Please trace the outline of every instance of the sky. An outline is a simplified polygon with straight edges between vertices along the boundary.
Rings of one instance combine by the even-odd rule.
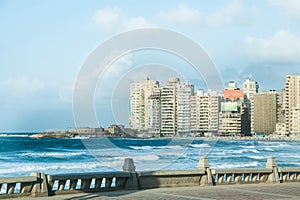
[[[218,70],[225,85],[231,80],[236,81],[242,88],[242,82],[247,78],[257,81],[260,86],[260,91],[272,89],[283,89],[286,74],[300,74],[300,0],[227,0],[206,1],[202,0],[180,1],[146,1],[141,0],[113,1],[45,0],[41,1],[35,0],[0,0],[0,132],[29,131],[43,131],[49,129],[64,129],[77,127],[73,116],[73,101],[74,85],[84,62],[93,51],[104,42],[120,33],[141,28],[150,27],[172,30],[184,35],[196,42],[206,51]],[[179,76],[184,80],[188,80],[198,88],[204,88],[203,81],[190,70],[186,70],[187,64],[179,58],[164,52],[146,50],[129,54],[120,58],[112,64],[95,91],[95,111],[98,121],[98,125],[106,126],[116,123],[127,124],[128,107],[123,107],[122,116],[118,116],[118,105],[128,105],[129,83],[146,75],[164,84],[170,76]]]

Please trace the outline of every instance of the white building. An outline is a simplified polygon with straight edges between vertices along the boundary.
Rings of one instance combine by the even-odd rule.
[[[259,87],[258,83],[250,79],[248,79],[243,83],[244,99],[244,103],[247,110],[248,118],[247,120],[250,122],[244,122],[250,124],[250,131],[252,135],[254,132],[254,120],[253,115],[254,117],[253,102],[253,95],[257,93],[258,93],[258,89]]]
[[[191,133],[194,135],[208,135],[208,136],[216,134],[218,132],[219,122],[219,118],[218,120],[219,115],[220,103],[221,95],[217,93],[209,91],[208,93],[204,93],[202,90],[198,90],[195,95],[191,97]]]
[[[285,93],[285,130],[288,134],[292,132],[293,130],[293,110],[294,108],[298,108],[300,103],[300,75],[288,75],[286,76]]]
[[[292,123],[291,136],[292,136],[296,137],[295,136],[299,137],[300,135],[300,104],[296,104],[298,105],[295,107],[293,107],[292,112]]]
[[[180,84],[178,88],[177,95],[177,132],[179,135],[188,134],[190,133],[191,127],[191,96],[193,95],[194,91],[194,87],[187,82],[183,82],[183,84]]]
[[[153,92],[159,88],[159,84],[157,81],[151,80],[150,81],[148,77],[141,80],[139,80],[131,84],[130,85],[130,113],[129,124],[130,128],[135,129],[142,130],[146,130],[146,120],[148,115],[147,110],[147,105],[148,97],[153,94]]]
[[[164,136],[172,136],[176,135],[177,131],[177,111],[176,113],[177,107],[177,93],[179,86],[180,82],[179,78],[170,78],[166,86],[162,87],[161,90],[161,135]]]

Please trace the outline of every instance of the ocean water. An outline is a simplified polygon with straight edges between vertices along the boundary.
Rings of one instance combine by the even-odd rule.
[[[204,141],[200,139],[144,139],[109,139],[105,138],[89,139],[37,139],[28,137],[31,134],[0,134],[0,177],[23,176],[30,175],[31,172],[44,172],[48,174],[55,174],[80,172],[90,172],[121,171],[124,159],[130,157],[134,159],[137,171],[176,169],[183,170],[196,169],[198,164],[199,158],[204,156],[208,157],[211,168],[264,168],[268,157],[272,156],[276,158],[277,163],[279,167],[300,167],[300,142],[276,141],[255,141],[249,140],[245,141],[241,140],[228,141],[222,140]]]

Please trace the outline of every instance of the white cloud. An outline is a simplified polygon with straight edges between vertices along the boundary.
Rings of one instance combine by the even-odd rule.
[[[107,32],[114,31],[126,31],[135,29],[139,28],[152,27],[156,26],[151,22],[143,17],[129,17],[123,14],[122,10],[118,8],[104,8],[106,9],[101,9],[97,10],[92,18],[92,26],[97,29],[101,31]]]
[[[174,9],[169,11],[161,11],[155,18],[165,23],[170,25],[185,24],[199,24],[209,26],[221,26],[244,25],[248,25],[251,20],[248,15],[251,14],[255,11],[253,7],[248,7],[246,8],[243,4],[241,0],[232,0],[232,1],[220,8],[215,10],[210,13],[202,13],[199,9],[191,8],[185,5],[180,5]]]
[[[228,4],[218,10],[215,11],[210,14],[207,15],[206,19],[206,23],[209,25],[213,26],[236,25],[240,25],[249,24],[250,20],[246,13],[246,10],[242,4],[243,3],[239,0],[233,0]]]
[[[106,8],[104,9],[100,9],[96,11],[92,19],[94,26],[101,31],[106,31],[104,32],[110,31],[114,29],[118,26],[121,26],[124,22],[124,16],[122,12],[119,8],[114,8],[110,9]]]
[[[42,81],[35,79],[31,79],[25,76],[17,78],[9,78],[5,80],[3,80],[1,85],[10,93],[11,93],[15,95],[24,94],[31,94],[39,91],[43,89],[44,89],[44,84]]]
[[[125,25],[124,30],[131,30],[141,28],[156,27],[156,25],[150,21],[142,17],[132,17],[134,18],[127,19],[124,25]]]
[[[251,60],[258,62],[284,63],[300,63],[300,36],[297,35],[287,30],[280,30],[272,36],[268,38],[260,38],[250,37],[246,38],[246,52]]]
[[[270,0],[269,2],[274,5],[282,9],[288,14],[296,18],[300,19],[300,1],[298,0]]]
[[[179,5],[179,6],[172,10],[168,11],[162,11],[155,17],[159,20],[163,21],[164,23],[171,24],[193,24],[202,22],[203,18],[203,17],[200,11],[196,9],[187,7],[186,5]]]

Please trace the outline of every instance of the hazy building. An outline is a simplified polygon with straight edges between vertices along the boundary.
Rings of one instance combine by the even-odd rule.
[[[296,104],[298,105],[295,107],[293,107],[292,112],[292,121],[291,125],[292,123],[291,132],[291,136],[300,136],[300,104]]]
[[[256,94],[254,94],[253,99],[253,115],[254,113],[253,120],[253,130],[255,134],[266,134],[268,135],[274,133],[276,129],[277,115],[277,108],[278,110],[277,101],[277,93],[273,91],[274,92],[264,92]]]
[[[246,108],[244,105],[243,98],[244,100],[244,95],[243,91],[238,88],[236,83],[234,81],[230,81],[228,86],[229,87],[224,90],[224,98],[221,103],[221,110],[219,114],[219,134],[222,135],[237,135],[242,134],[246,135],[250,134],[250,128],[249,124],[245,119],[248,115],[249,114],[245,113]]]
[[[161,135],[164,136],[172,136],[176,135],[177,131],[177,111],[176,113],[177,107],[177,92],[180,82],[179,78],[170,78],[168,82],[165,86],[161,88]]]
[[[158,81],[151,80],[150,81],[148,77],[147,78],[140,80],[134,82],[134,83],[130,84],[130,113],[129,124],[130,128],[141,130],[145,130],[146,128],[146,122],[148,115],[147,111],[147,107],[148,97],[153,94],[154,91],[158,89],[159,85]]]
[[[147,114],[146,117],[145,127],[149,132],[150,133],[158,134],[160,133],[161,119],[161,90],[159,89],[155,90],[154,90],[152,94],[148,97],[146,107]]]
[[[209,136],[214,135],[218,132],[219,120],[219,116],[220,98],[221,100],[220,94],[219,94],[215,92],[209,91],[206,93],[202,91],[204,90],[198,90],[195,95],[191,96],[191,133],[194,135]]]
[[[286,133],[291,133],[293,128],[293,109],[298,108],[300,103],[300,75],[288,75],[286,76],[285,91],[285,128]]]
[[[277,118],[275,134],[277,135],[281,135],[282,136],[286,135],[285,126],[285,90],[278,90],[280,91],[276,91],[277,95]]]
[[[183,82],[183,83],[179,85],[177,92],[177,133],[181,135],[185,134],[189,134],[191,129],[191,97],[194,93],[194,86],[189,84],[188,82]]]
[[[252,135],[254,133],[253,126],[254,126],[253,123],[254,119],[253,118],[254,113],[253,112],[253,94],[254,94],[258,93],[258,89],[259,87],[258,83],[250,79],[248,79],[243,83],[244,99],[244,103],[246,108],[245,112],[248,113],[248,116],[245,116],[245,124],[249,124],[246,126],[250,126],[250,131]]]

